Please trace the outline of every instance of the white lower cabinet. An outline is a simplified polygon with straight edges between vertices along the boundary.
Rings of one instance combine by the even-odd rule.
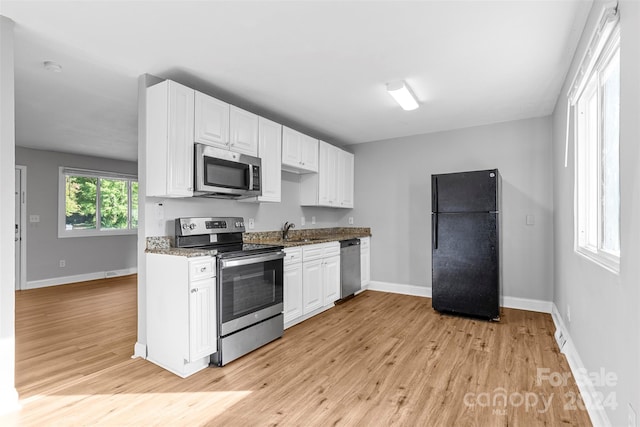
[[[317,259],[315,260],[303,262],[303,314],[307,314],[322,307],[323,305],[323,259]]]
[[[340,247],[338,242],[332,242],[285,249],[286,255],[284,263],[284,317],[285,328],[304,320],[328,308],[332,307],[334,302],[340,298]]]
[[[302,258],[302,249],[298,247],[296,248],[289,248],[285,249],[286,255],[284,260],[283,277],[283,281],[284,323],[286,324],[302,316],[303,314],[303,281]]]
[[[147,359],[183,378],[209,366],[209,356],[217,351],[216,312],[215,257],[198,257],[190,258],[178,256],[157,254],[146,254],[147,266]]]
[[[370,259],[370,237],[364,237],[360,239],[361,263],[361,283],[362,289],[369,285],[370,281],[370,268],[371,264]]]

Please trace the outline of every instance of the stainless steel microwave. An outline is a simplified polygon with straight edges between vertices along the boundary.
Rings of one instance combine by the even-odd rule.
[[[194,196],[239,199],[257,196],[261,196],[261,159],[256,157],[238,153],[215,147],[196,143],[195,148],[195,160],[194,175],[195,187]]]

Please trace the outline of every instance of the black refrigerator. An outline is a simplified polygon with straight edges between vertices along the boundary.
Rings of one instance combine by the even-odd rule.
[[[501,178],[498,169],[432,175],[432,306],[437,311],[498,320],[500,315],[499,304],[501,276],[500,235]]]

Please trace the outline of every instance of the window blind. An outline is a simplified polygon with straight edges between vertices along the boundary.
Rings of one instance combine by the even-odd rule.
[[[573,122],[572,115],[576,100],[584,88],[592,71],[598,60],[605,44],[610,37],[617,26],[619,19],[618,2],[616,1],[604,5],[601,12],[595,28],[589,40],[589,42],[574,76],[568,92],[567,116],[564,167],[568,166],[570,127]]]

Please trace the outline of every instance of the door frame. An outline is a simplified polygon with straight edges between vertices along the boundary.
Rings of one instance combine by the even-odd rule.
[[[22,290],[26,289],[26,259],[27,231],[26,223],[27,224],[26,208],[27,184],[27,167],[22,165],[15,165],[15,169],[20,171],[20,217],[21,226],[20,229],[20,235],[21,241],[19,258],[20,256],[20,283],[15,283],[15,290]]]

